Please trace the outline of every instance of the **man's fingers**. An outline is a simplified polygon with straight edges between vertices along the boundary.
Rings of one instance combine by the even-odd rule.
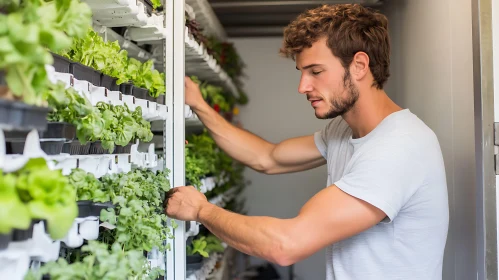
[[[176,188],[172,188],[167,192],[165,194],[165,198],[163,204],[163,208],[165,208],[166,209],[168,205],[168,200],[179,190]]]

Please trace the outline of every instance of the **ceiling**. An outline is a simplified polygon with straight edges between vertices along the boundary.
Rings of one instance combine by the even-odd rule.
[[[371,7],[378,7],[382,4],[382,0],[336,0],[322,1],[310,0],[306,1],[290,0],[286,1],[282,0],[208,0],[226,31],[229,37],[252,37],[275,36],[282,36],[283,28],[291,21],[304,11],[322,4],[355,3],[359,3]]]

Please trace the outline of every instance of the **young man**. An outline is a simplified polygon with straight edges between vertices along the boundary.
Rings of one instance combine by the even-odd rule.
[[[307,202],[296,217],[291,219],[279,219],[268,217],[249,217],[229,212],[208,203],[205,196],[191,187],[180,187],[171,192],[166,211],[168,216],[182,220],[197,220],[229,245],[243,252],[286,266],[304,259],[327,246],[327,279],[345,280],[392,279],[436,280],[442,278],[442,262],[448,227],[448,201],[444,164],[437,136],[417,116],[395,104],[382,89],[388,77],[390,47],[386,17],[358,5],[325,5],[302,14],[285,29],[282,53],[296,61],[296,67],[302,74],[298,90],[307,97],[319,119],[333,119],[324,129],[312,135],[290,139],[275,145],[228,123],[204,102],[197,86],[190,79],[186,78],[186,101],[202,120],[220,147],[235,159],[260,172],[274,174],[306,170],[328,163],[328,187],[318,193]]]

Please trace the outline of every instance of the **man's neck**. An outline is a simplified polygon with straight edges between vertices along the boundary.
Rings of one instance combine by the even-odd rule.
[[[359,98],[352,109],[342,116],[349,125],[352,130],[353,136],[354,139],[364,137],[380,124],[384,118],[393,113],[402,110],[402,109],[389,98],[383,90],[379,90],[371,89],[370,91],[360,95]]]

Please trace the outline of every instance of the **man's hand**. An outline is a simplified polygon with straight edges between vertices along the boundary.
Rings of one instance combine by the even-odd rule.
[[[197,84],[190,79],[190,77],[185,77],[185,103],[191,107],[192,109],[196,109],[204,103],[206,102],[203,98],[198,84]]]
[[[167,192],[164,204],[165,208],[165,212],[168,217],[180,220],[187,221],[198,221],[198,216],[200,211],[202,207],[208,203],[207,199],[202,193],[198,191],[192,186],[183,186],[181,187],[173,188],[168,192]]]

